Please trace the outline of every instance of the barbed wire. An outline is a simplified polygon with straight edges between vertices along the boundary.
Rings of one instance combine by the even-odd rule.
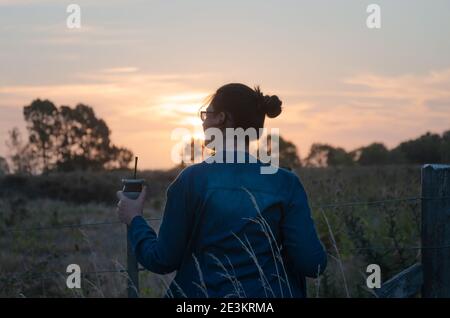
[[[443,197],[432,198],[422,197],[394,198],[392,199],[383,199],[371,201],[363,201],[347,202],[335,203],[320,205],[312,205],[310,209],[322,209],[336,207],[363,206],[364,205],[370,206],[371,205],[379,205],[388,203],[405,202],[410,202],[424,200],[441,200],[450,199],[450,196],[445,196]],[[3,231],[7,233],[21,232],[32,231],[55,230],[67,228],[78,228],[92,226],[112,225],[119,224],[123,223],[119,221],[108,221],[106,222],[83,223],[77,224],[69,224],[53,226],[27,228],[9,229]],[[154,218],[143,218],[149,221],[159,221],[163,218],[160,217]]]
[[[5,276],[8,275],[12,275],[8,277],[3,277],[3,279],[17,279],[26,277],[31,278],[46,278],[66,276],[73,273],[68,272],[50,271],[46,272],[5,272],[1,274]],[[105,274],[128,273],[128,270],[124,269],[104,269],[106,270],[89,271],[85,272],[81,271],[80,274],[82,276]],[[147,270],[144,268],[138,268],[139,272]]]
[[[381,250],[385,251],[396,250],[416,250],[437,249],[441,249],[450,248],[450,245],[443,245],[441,246],[403,246],[393,247],[395,246],[388,247],[376,246],[356,248],[352,248],[350,249],[351,251],[362,250]]]
[[[53,271],[55,272],[6,272],[1,275],[12,275],[8,277],[3,277],[3,279],[7,279],[11,280],[18,279],[18,275],[21,278],[25,277],[32,278],[50,278],[58,276],[65,276],[72,273]],[[415,246],[393,247],[380,247],[382,246],[369,247],[353,248],[349,251],[366,250],[381,250],[385,251],[396,250],[412,250],[435,249],[441,249],[450,248],[450,245],[444,245],[440,246]],[[104,270],[92,271],[85,272],[81,272],[80,275],[85,276],[91,275],[106,274],[128,273],[127,269],[108,269]],[[333,257],[336,257],[331,251],[327,250],[327,254]],[[139,267],[137,272],[147,271],[145,268]]]
[[[107,222],[81,223],[79,224],[70,224],[54,226],[41,227],[27,228],[11,229],[7,229],[6,232],[15,232],[34,231],[51,230],[55,230],[67,228],[77,228],[91,226],[111,225],[116,224],[123,224],[118,221],[109,221]],[[380,204],[397,202],[406,201],[414,201],[421,200],[421,197],[414,197],[410,198],[402,198],[381,200],[364,202],[365,201],[328,204],[317,206],[311,206],[312,209],[319,209],[333,207],[340,207],[362,205],[373,205]],[[162,218],[145,218],[146,220],[153,221],[158,221]]]
[[[450,196],[434,197],[436,198],[424,197],[413,197],[401,198],[383,199],[371,201],[363,201],[345,202],[317,205],[312,205],[310,209],[322,209],[338,207],[365,206],[379,205],[391,203],[406,202],[413,202],[429,200],[443,200],[450,199]],[[35,231],[56,230],[71,228],[76,228],[123,224],[122,222],[116,221],[106,221],[104,222],[99,222],[72,224],[66,224],[54,226],[35,227],[29,228],[8,229],[1,232],[11,233]],[[71,273],[54,271],[56,272],[7,272],[2,274],[0,278],[4,280],[15,280],[26,277],[33,278],[43,278],[64,277]],[[417,250],[440,249],[450,248],[450,245],[443,245],[441,246],[370,246],[354,248],[348,249],[351,251],[377,250],[382,251]],[[125,269],[104,269],[106,270],[89,271],[80,273],[82,276],[108,274],[115,274],[119,273],[126,274],[129,272]],[[158,221],[163,218],[157,217],[148,217],[144,220],[151,221]],[[147,270],[144,268],[138,268],[138,272]],[[327,250],[327,255],[331,252]],[[8,278],[4,276],[8,274]]]
[[[6,229],[5,232],[8,233],[22,232],[33,231],[54,230],[56,230],[68,228],[77,228],[93,226],[99,226],[108,225],[123,224],[122,222],[118,221],[107,221],[105,222],[81,223],[77,224],[66,224],[54,226],[38,227],[25,228],[11,229]],[[145,220],[152,221],[158,221],[162,219],[160,218],[144,218]]]
[[[321,209],[333,207],[346,207],[351,206],[372,205],[378,205],[387,203],[404,202],[419,201],[423,199],[422,197],[410,197],[408,198],[401,198],[389,199],[370,201],[360,201],[352,202],[336,203],[320,205],[313,205],[312,204],[311,209]]]

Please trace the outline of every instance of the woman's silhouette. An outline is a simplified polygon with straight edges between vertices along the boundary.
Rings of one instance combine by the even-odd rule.
[[[225,148],[216,150],[215,156],[223,156],[223,162],[203,162],[186,167],[169,186],[163,219],[158,236],[142,217],[142,210],[145,189],[138,200],[129,200],[119,191],[118,215],[121,220],[130,225],[129,237],[138,260],[146,269],[161,274],[178,271],[166,293],[166,297],[306,297],[305,277],[316,277],[324,271],[327,263],[326,254],[316,232],[305,191],[297,175],[281,167],[273,174],[261,174],[260,169],[262,162],[251,163],[248,148],[243,152],[247,163],[226,163],[226,153],[236,157],[240,150]],[[273,118],[281,113],[281,102],[277,96],[263,95],[258,86],[254,89],[242,84],[232,83],[220,87],[213,96],[206,110],[201,112],[204,129],[217,128],[225,132],[227,128],[263,128],[265,116]]]

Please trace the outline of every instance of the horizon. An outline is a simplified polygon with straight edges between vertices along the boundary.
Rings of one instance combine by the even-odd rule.
[[[137,0],[124,3],[114,0],[105,5],[89,0],[77,1],[82,11],[80,29],[68,29],[66,7],[71,1],[44,0],[39,2],[0,0],[0,34],[1,40],[0,61],[0,156],[7,157],[6,145],[7,131],[17,126],[25,137],[26,130],[21,108],[37,98],[49,99],[57,106],[82,103],[93,107],[98,117],[105,120],[111,130],[111,139],[114,144],[130,148],[139,159],[140,170],[168,169],[176,165],[170,159],[170,151],[177,141],[171,141],[171,131],[180,126],[198,133],[202,128],[196,112],[207,96],[227,82],[241,82],[251,87],[259,84],[263,93],[277,95],[283,102],[283,110],[279,117],[266,120],[266,128],[279,128],[281,137],[297,145],[299,157],[305,159],[313,142],[326,143],[349,151],[378,141],[391,149],[401,142],[419,137],[427,132],[441,134],[450,128],[450,20],[445,16],[450,9],[449,1],[435,1],[431,7],[427,1],[375,1],[381,8],[382,29],[368,29],[365,24],[367,16],[366,6],[374,1],[343,1],[338,3],[291,1],[242,2],[233,1],[210,3],[199,1],[148,2]],[[239,11],[234,10],[239,2]]]

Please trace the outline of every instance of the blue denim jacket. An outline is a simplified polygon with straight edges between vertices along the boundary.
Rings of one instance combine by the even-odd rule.
[[[169,186],[163,218],[158,236],[142,217],[135,217],[130,224],[129,237],[133,250],[140,264],[150,271],[161,274],[178,271],[166,293],[167,297],[306,297],[305,277],[316,277],[324,271],[327,263],[326,253],[318,237],[311,215],[306,193],[298,177],[290,171],[280,168],[273,174],[260,174],[260,167],[266,163],[248,163],[250,155],[245,151],[246,163],[208,163],[204,161],[185,168]],[[225,154],[222,150],[217,156]],[[234,151],[235,159],[238,152]]]

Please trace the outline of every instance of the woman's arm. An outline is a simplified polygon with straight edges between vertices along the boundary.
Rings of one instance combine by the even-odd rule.
[[[139,263],[147,269],[158,274],[164,274],[172,272],[178,269],[181,264],[189,237],[193,219],[192,210],[189,204],[189,186],[186,175],[183,170],[169,187],[167,191],[167,198],[162,221],[158,236],[155,232],[147,223],[142,216],[138,216],[134,217],[130,224],[129,231],[129,237],[131,244],[133,250]]]
[[[293,265],[293,269],[308,277],[316,277],[322,273],[325,269],[327,264],[327,258],[326,253],[317,235],[316,229],[311,214],[306,193],[302,184],[297,176],[293,174],[294,178],[290,198],[287,205],[282,225],[283,245],[290,263]]]

